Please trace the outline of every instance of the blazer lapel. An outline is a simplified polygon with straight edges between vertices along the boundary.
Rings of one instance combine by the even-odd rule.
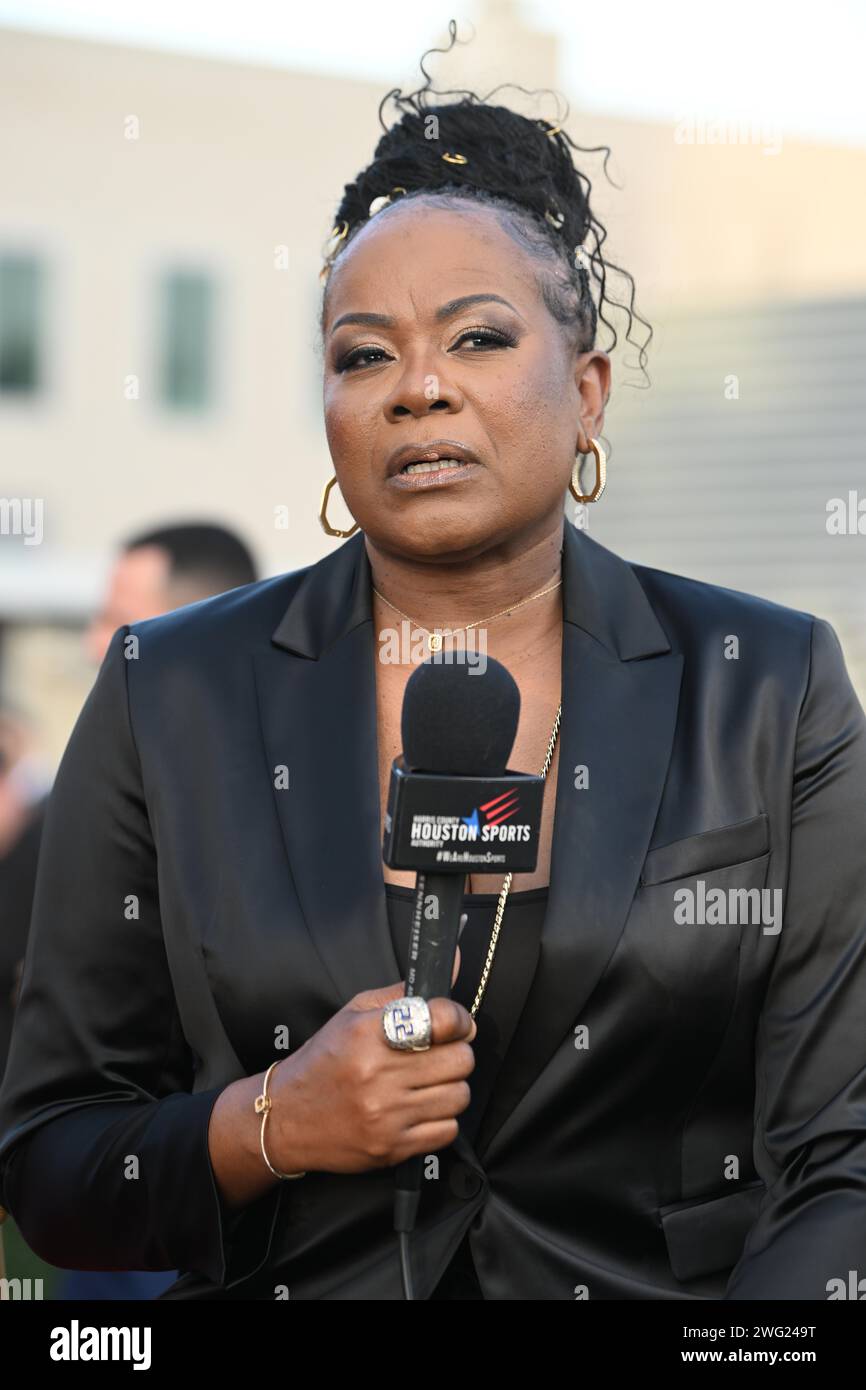
[[[508,1136],[534,1082],[573,1027],[613,953],[626,922],[656,818],[665,781],[675,727],[683,660],[671,647],[636,576],[627,562],[565,523],[563,557],[563,623],[561,739],[548,902],[536,974],[474,1142],[476,1153],[486,1157]],[[578,768],[588,769],[588,787],[574,787]],[[507,902],[503,930],[508,930]]]
[[[306,924],[333,985],[335,1007],[342,1007],[356,992],[400,981],[401,973],[392,944],[382,872],[375,675],[369,564],[361,531],[306,572],[272,637],[273,648],[255,657],[259,707],[270,773],[283,764],[288,770],[289,786],[274,793],[292,876]]]

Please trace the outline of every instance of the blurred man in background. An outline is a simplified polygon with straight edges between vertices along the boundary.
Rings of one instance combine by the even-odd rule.
[[[84,635],[88,656],[99,667],[115,631],[122,625],[158,616],[179,607],[257,580],[256,566],[248,548],[238,536],[218,524],[181,523],[141,533],[123,544],[110,571],[104,599]],[[0,710],[0,1019],[0,1077],[5,1069],[15,1001],[20,979],[35,882],[38,849],[47,796],[26,797],[23,725]],[[152,1299],[177,1279],[177,1272],[63,1271],[53,1297],[61,1300]]]
[[[101,664],[114,632],[123,624],[150,618],[209,596],[255,581],[257,576],[252,556],[243,542],[235,535],[221,526],[201,524],[180,524],[143,533],[125,543],[111,570],[104,602],[90,625],[86,639],[88,652],[95,663]]]

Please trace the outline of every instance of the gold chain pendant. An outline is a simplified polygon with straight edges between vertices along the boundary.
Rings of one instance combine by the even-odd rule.
[[[439,652],[442,648],[443,638],[441,634],[437,632],[430,632],[428,635],[428,653]]]
[[[493,961],[502,925],[506,902],[514,876],[513,872],[509,872],[506,876],[498,898],[493,929],[487,955],[476,995],[470,1011],[472,1017],[475,1017],[485,992]],[[562,716],[562,706],[560,702],[552,730],[544,763],[539,775],[546,780],[551,765]]]

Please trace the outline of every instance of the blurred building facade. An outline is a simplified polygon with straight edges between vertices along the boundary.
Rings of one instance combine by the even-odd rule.
[[[56,759],[91,679],[77,640],[117,539],[145,525],[186,518],[227,521],[254,546],[265,574],[307,565],[340,543],[323,536],[317,518],[322,487],[332,473],[323,427],[317,327],[321,254],[344,185],[372,156],[384,85],[0,29],[0,507],[0,678],[5,696],[36,708]],[[610,236],[604,251],[637,278],[637,307],[654,324],[649,390],[642,389],[635,348],[619,346],[606,432],[612,451],[606,496],[587,516],[593,535],[629,559],[758,593],[827,616],[837,629],[862,698],[866,699],[866,534],[829,535],[826,510],[832,498],[866,500],[862,371],[866,348],[866,277],[861,200],[866,151],[789,142],[781,131],[704,125],[687,112],[676,126],[588,114],[560,83],[557,38],[527,30],[508,5],[480,18],[472,44],[428,63],[440,88],[468,85],[482,94],[504,81],[561,91],[572,107],[565,127],[580,146],[611,146],[610,186],[597,153],[582,161]],[[557,119],[556,97],[502,91],[497,98],[530,115]],[[408,92],[420,85],[417,69],[394,77]]]

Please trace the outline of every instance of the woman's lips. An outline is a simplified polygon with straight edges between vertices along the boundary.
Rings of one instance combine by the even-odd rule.
[[[481,470],[481,465],[473,462],[465,462],[456,467],[451,467],[415,473],[399,472],[390,476],[387,481],[389,486],[407,491],[424,490],[428,488],[445,486],[467,481]]]

